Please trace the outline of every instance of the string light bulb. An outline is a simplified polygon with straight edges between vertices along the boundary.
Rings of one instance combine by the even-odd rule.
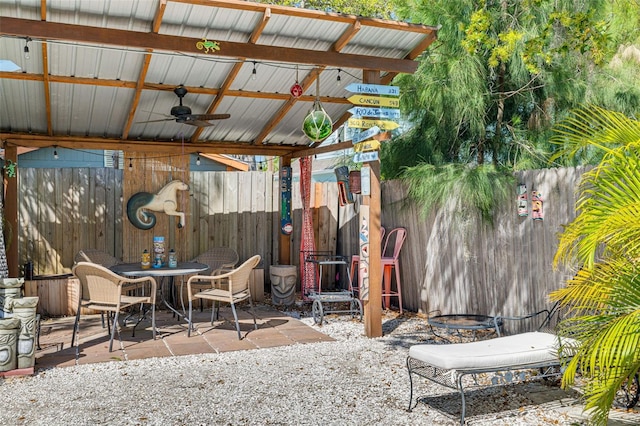
[[[29,60],[30,58],[30,52],[28,44],[31,40],[31,38],[26,36],[24,50],[24,55],[25,59]]]
[[[130,158],[129,167],[128,165],[129,171],[132,171],[133,167],[132,162],[132,158]]]
[[[198,153],[198,155],[196,161],[196,165],[198,165],[198,167],[201,163],[200,157]]]
[[[54,146],[54,150],[53,155],[54,159],[58,160],[57,159],[59,158],[57,150],[57,146]]]
[[[254,80],[256,80],[257,76],[256,62],[254,60],[253,62],[253,67],[251,79]]]
[[[336,80],[339,84],[341,81],[341,77],[340,75],[341,69],[338,69],[337,78],[336,76]]]

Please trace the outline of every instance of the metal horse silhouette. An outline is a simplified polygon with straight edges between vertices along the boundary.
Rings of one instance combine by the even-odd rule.
[[[164,186],[157,194],[153,194],[146,192],[140,192],[131,196],[127,203],[127,215],[130,222],[136,227],[140,229],[147,230],[153,228],[156,223],[156,219],[155,215],[146,210],[165,212],[168,215],[177,216],[180,218],[178,228],[184,227],[185,223],[185,216],[183,212],[176,211],[178,207],[177,200],[177,190],[188,190],[189,186],[184,182],[177,180],[173,180]]]

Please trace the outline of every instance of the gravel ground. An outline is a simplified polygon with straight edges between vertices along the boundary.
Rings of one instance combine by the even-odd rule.
[[[454,425],[459,423],[459,395],[450,390],[420,379],[417,384],[418,395],[429,403],[420,402],[412,412],[407,412],[409,384],[405,363],[409,345],[432,338],[426,329],[424,319],[417,316],[387,316],[383,323],[384,337],[375,339],[364,338],[362,323],[349,319],[348,315],[326,316],[322,326],[314,325],[311,318],[303,317],[302,321],[333,337],[337,341],[255,350],[84,365],[49,370],[32,377],[0,379],[0,425],[83,425],[90,424],[133,425],[369,425],[378,423],[388,425]],[[559,398],[557,388],[537,384],[495,388],[470,393],[467,401],[467,421],[474,425],[578,425],[583,423],[569,417],[564,407],[574,400],[563,393]],[[555,391],[554,399],[543,397]]]

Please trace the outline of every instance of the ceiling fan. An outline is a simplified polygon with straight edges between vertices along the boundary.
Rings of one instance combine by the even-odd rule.
[[[190,107],[183,105],[183,98],[188,92],[186,88],[182,84],[172,91],[179,97],[179,105],[173,106],[170,112],[174,118],[168,118],[164,119],[147,121],[137,123],[147,123],[167,121],[175,120],[176,122],[201,127],[205,127],[214,125],[208,121],[211,120],[217,120],[230,118],[230,114],[193,114]]]

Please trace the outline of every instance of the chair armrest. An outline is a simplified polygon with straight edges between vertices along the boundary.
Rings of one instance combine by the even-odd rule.
[[[191,300],[193,299],[192,283],[196,282],[200,283],[205,282],[209,282],[212,288],[214,288],[221,285],[223,279],[228,277],[231,273],[227,272],[222,274],[204,275],[194,275],[190,277],[187,281],[187,285],[188,299]]]
[[[157,288],[157,283],[155,279],[149,275],[145,277],[131,278],[122,278],[120,281],[121,291],[123,292],[134,291],[142,288],[144,294],[145,287],[148,287],[150,284],[149,294],[151,298],[152,303],[155,303],[155,300]]]

